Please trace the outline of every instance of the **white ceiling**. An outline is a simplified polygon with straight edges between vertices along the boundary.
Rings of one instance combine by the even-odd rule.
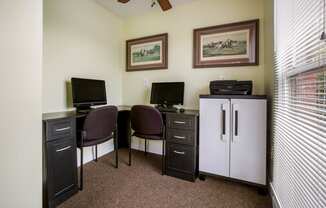
[[[151,7],[152,0],[130,0],[128,3],[124,4],[117,2],[117,0],[94,0],[98,3],[117,15],[124,17],[128,17],[133,16],[140,15],[147,12],[152,11],[160,11],[160,6],[159,8],[158,2],[154,8]],[[171,3],[173,7],[177,6],[182,4],[189,3],[196,0],[170,0]]]

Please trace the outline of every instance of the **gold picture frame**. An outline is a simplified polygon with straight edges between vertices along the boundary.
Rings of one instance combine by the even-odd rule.
[[[163,33],[165,34],[160,34],[136,39],[126,40],[126,70],[127,72],[147,70],[151,70],[168,69],[168,33]]]

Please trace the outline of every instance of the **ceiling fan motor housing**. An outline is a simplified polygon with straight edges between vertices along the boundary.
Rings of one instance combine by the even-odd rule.
[[[156,5],[156,1],[158,2],[162,10],[164,11],[168,10],[172,8],[172,6],[169,0],[152,0],[151,7],[154,7]],[[124,3],[124,4],[129,2],[131,0],[117,0],[118,2],[123,3]]]

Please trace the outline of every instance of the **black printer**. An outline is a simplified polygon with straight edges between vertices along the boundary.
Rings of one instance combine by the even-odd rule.
[[[216,80],[210,82],[210,94],[213,95],[251,95],[252,93],[252,81],[246,81],[228,80]]]

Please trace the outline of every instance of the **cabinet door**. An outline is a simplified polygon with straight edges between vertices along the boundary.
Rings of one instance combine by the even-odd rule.
[[[199,171],[223,176],[229,176],[229,146],[230,124],[230,101],[227,99],[200,99],[200,130],[199,153]]]
[[[266,185],[266,108],[266,100],[242,99],[231,100],[232,116],[232,126],[230,164],[230,177],[259,184]]]
[[[48,159],[48,178],[49,198],[50,200],[60,196],[61,195],[74,188],[77,184],[77,172],[76,151],[75,140],[71,138],[64,138],[66,139],[61,139],[53,141],[47,143]]]

